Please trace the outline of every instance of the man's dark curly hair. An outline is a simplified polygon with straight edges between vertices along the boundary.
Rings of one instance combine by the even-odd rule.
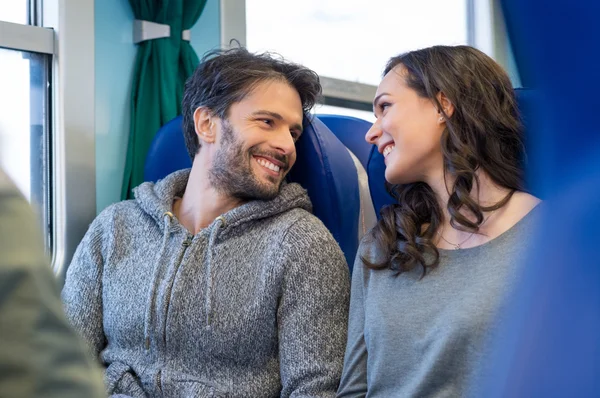
[[[308,113],[318,100],[322,90],[318,75],[313,71],[303,66],[285,61],[281,57],[270,53],[254,54],[243,48],[235,48],[227,50],[218,50],[210,52],[205,55],[193,75],[186,81],[182,103],[183,123],[183,130],[185,141],[189,156],[193,160],[200,147],[200,143],[196,134],[193,115],[196,109],[200,107],[206,107],[216,116],[224,120],[228,118],[228,111],[232,105],[244,99],[258,83],[270,80],[280,80],[286,82],[298,92],[304,113]]]

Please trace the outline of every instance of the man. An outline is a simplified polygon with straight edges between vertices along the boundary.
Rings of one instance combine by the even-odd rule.
[[[40,235],[31,209],[7,175],[0,171],[0,396],[20,398],[37,397],[60,398],[105,397],[99,370],[86,356],[84,347],[69,326],[60,301],[59,292],[44,254]]]
[[[105,209],[94,221],[76,253],[68,271],[63,297],[68,317],[106,367],[105,378],[109,394],[122,394],[134,397],[152,396],[183,397],[333,397],[341,374],[346,333],[349,292],[348,270],[342,252],[322,223],[309,213],[310,203],[305,191],[297,184],[285,184],[284,178],[296,160],[295,142],[303,131],[303,114],[313,106],[321,88],[315,72],[265,55],[254,55],[243,49],[233,49],[205,59],[186,84],[183,102],[185,144],[193,161],[192,169],[176,172],[155,184],[145,183],[135,189],[135,200],[122,202]]]

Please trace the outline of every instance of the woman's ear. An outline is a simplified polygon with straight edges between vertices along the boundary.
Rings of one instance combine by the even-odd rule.
[[[215,134],[214,123],[213,121],[214,117],[208,108],[204,107],[200,107],[195,110],[193,117],[194,119],[195,130],[199,140],[200,144],[205,143],[215,143]]]
[[[442,114],[442,110],[443,110],[443,114],[445,114],[447,118],[451,118],[452,115],[454,111],[454,107],[453,105],[443,92],[439,92],[437,95],[437,99],[439,104],[441,105],[442,109],[438,109],[438,113]]]

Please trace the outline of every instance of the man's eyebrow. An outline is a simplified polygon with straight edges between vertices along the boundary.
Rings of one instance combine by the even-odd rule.
[[[285,119],[278,113],[265,110],[259,110],[252,113],[252,116],[269,116],[280,121],[282,121]],[[302,132],[303,128],[301,124],[296,123],[291,126],[291,128],[296,129]]]

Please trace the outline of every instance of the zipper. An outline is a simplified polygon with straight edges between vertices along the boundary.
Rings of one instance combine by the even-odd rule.
[[[193,235],[189,234],[188,234],[186,238],[182,243],[182,246],[186,248],[190,246],[192,242],[193,238]],[[185,254],[185,249],[181,257],[182,259],[184,252]],[[181,259],[180,260],[181,262]]]
[[[159,369],[156,375],[156,383],[158,390],[159,394],[162,395],[162,387],[161,374],[161,370]]]
[[[166,293],[166,309],[164,326],[163,335],[163,341],[165,345],[166,350],[166,337],[167,319],[169,311],[170,305],[171,294],[172,290],[175,280],[175,276],[177,275],[178,269],[177,269],[174,274],[173,280],[168,289]],[[188,247],[191,245],[194,236],[188,233],[186,237],[182,243],[183,248],[177,262],[177,268],[181,267],[181,263],[186,252]]]

